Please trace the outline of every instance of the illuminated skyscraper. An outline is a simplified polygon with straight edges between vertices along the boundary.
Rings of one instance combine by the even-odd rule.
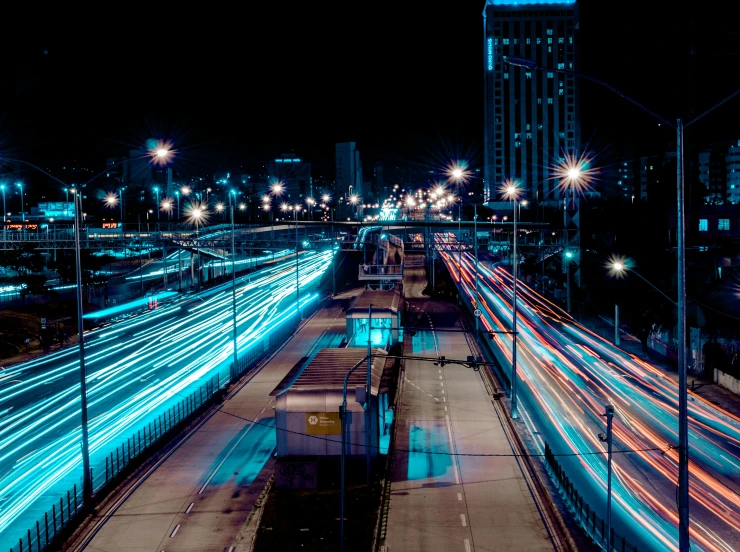
[[[550,1],[546,0],[486,0],[484,12],[485,150],[484,157],[485,201],[497,201],[497,187],[507,177],[521,180],[529,200],[556,200],[560,197],[549,168],[567,154],[578,151],[580,141],[577,88],[574,76],[510,66],[503,61],[503,56],[509,55],[532,59],[541,67],[576,70],[577,48],[578,9],[575,0]]]

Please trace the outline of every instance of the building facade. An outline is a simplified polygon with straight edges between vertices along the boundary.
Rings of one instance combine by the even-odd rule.
[[[740,139],[738,142],[730,145],[725,156],[726,172],[726,199],[729,203],[734,204],[740,203]]]
[[[560,197],[557,180],[551,177],[552,169],[565,155],[578,153],[580,141],[577,86],[573,76],[512,66],[504,62],[503,57],[510,55],[534,60],[539,66],[576,71],[577,49],[576,30],[578,26],[578,8],[575,0],[557,2],[526,0],[486,0],[484,11],[485,146],[484,156],[484,201],[496,201],[500,184],[506,178],[518,179],[524,186],[527,197],[557,201]]]

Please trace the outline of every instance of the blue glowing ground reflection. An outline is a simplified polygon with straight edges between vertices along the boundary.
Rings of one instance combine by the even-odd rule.
[[[235,480],[236,486],[247,486],[253,482],[271,456],[276,446],[276,439],[274,427],[274,418],[263,418],[258,420],[259,424],[251,424],[244,427],[224,449],[223,453],[216,458],[213,468],[217,470],[209,485],[222,485]]]
[[[442,422],[430,422],[429,425],[422,425],[412,424],[409,431],[409,451],[408,457],[407,480],[416,480],[436,478],[448,474],[452,475],[452,467],[449,443],[449,436],[446,428]],[[429,454],[431,453],[443,453],[441,454]]]

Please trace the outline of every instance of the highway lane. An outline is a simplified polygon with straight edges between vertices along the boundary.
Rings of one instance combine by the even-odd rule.
[[[626,454],[614,454],[613,511],[614,528],[640,549],[677,550],[677,518],[676,511],[677,451],[668,447],[677,445],[677,385],[646,362],[617,348],[577,323],[566,313],[520,282],[518,295],[519,325],[518,356],[520,395],[529,420],[558,455],[605,450],[597,435],[605,430],[604,405],[610,403],[615,406],[614,433],[615,451],[650,449],[660,449]],[[692,549],[734,551],[740,543],[740,419],[691,394],[690,401],[691,491]],[[501,268],[491,270],[479,263],[483,326],[489,330],[509,330],[511,317],[511,276]],[[605,512],[606,464],[603,454],[558,457],[575,486],[598,511]],[[474,256],[462,253],[462,294],[467,301],[474,299]],[[511,366],[511,337],[499,335],[490,341],[506,370]],[[459,281],[457,252],[440,251],[454,279]]]
[[[91,461],[96,486],[102,482],[105,456],[139,428],[215,374],[225,383],[232,354],[231,284],[226,284],[207,292],[119,322],[86,334]],[[6,368],[0,372],[0,545],[8,547],[66,491],[80,481],[79,368],[76,347],[53,353],[27,363]],[[290,324],[294,320],[296,272],[295,257],[290,258],[238,279],[237,299],[238,345],[241,353],[282,324]],[[331,261],[332,252],[300,254],[301,305],[317,300],[317,293],[308,291],[319,279]]]

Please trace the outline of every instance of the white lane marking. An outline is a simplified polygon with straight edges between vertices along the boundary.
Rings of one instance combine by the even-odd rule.
[[[234,444],[214,470],[198,492],[198,495],[202,495],[205,490],[215,475],[220,469],[226,461],[230,455],[249,432],[254,426],[253,422],[242,435]]]
[[[461,523],[463,527],[466,527],[467,525],[466,517],[465,514],[460,514]]]
[[[405,381],[413,386],[420,391],[437,401],[439,401],[439,399],[435,397],[409,380],[407,377],[404,377]]]
[[[441,375],[442,370],[440,369],[438,371]]]
[[[450,444],[450,450],[454,453],[454,443],[452,433],[451,423],[449,415],[445,415],[445,416]],[[453,456],[453,460],[452,462],[455,479],[456,484],[460,484],[460,477],[456,460]]]
[[[446,397],[444,397],[442,398],[443,402],[446,402]]]
[[[439,379],[442,380],[442,375],[439,375]]]
[[[457,493],[457,495],[458,501],[462,501],[462,493]]]
[[[192,510],[194,506],[194,503],[190,503],[190,504],[185,511],[186,514],[189,514]]]
[[[446,405],[444,406],[446,413],[448,411],[448,407]]]
[[[444,386],[444,382],[440,382],[440,385],[443,386]]]
[[[180,524],[176,525],[170,536],[170,538],[174,538],[176,535],[180,527]]]
[[[235,548],[234,546],[231,546],[228,551],[229,552],[234,552]]]
[[[471,547],[469,539],[464,539],[464,543],[465,549],[466,552],[471,552]]]
[[[267,408],[263,408],[260,413],[264,413],[266,409]]]

